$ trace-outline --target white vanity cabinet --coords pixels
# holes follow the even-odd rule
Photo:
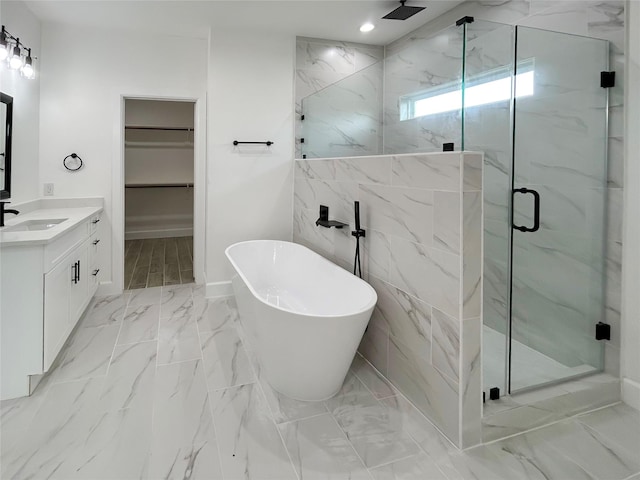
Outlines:
[[[88,255],[88,240],[85,240],[82,244],[76,247],[50,271],[44,274],[43,363],[43,371],[48,371],[78,319],[81,315],[90,298],[88,286],[89,284],[87,263]]]
[[[1,357],[0,398],[5,399],[29,395],[29,376],[47,373],[96,291],[99,281],[101,235],[101,212],[97,212],[73,226],[48,243],[3,246],[1,252],[1,306]]]

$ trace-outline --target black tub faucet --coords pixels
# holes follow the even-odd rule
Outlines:
[[[323,205],[320,205],[319,217],[317,221],[316,222],[316,226],[320,225],[324,223],[328,222],[328,207]]]
[[[11,203],[7,201],[3,201],[1,202],[0,203],[0,227],[4,227],[5,225],[5,215],[6,213],[10,213],[16,215],[20,213],[18,210],[12,209],[5,209],[5,204]]]
[[[336,227],[334,228],[340,229],[344,227],[348,227],[348,225],[344,223],[334,220],[329,220],[328,216],[329,208],[323,205],[320,205],[319,217],[316,222],[316,226],[321,226],[327,228]]]

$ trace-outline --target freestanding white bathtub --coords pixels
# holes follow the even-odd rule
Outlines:
[[[297,400],[318,401],[333,397],[341,387],[365,330],[377,300],[376,292],[369,284],[302,245],[283,241],[258,240],[237,243],[227,248],[225,253],[237,273],[232,280],[242,324],[267,380],[276,391]]]

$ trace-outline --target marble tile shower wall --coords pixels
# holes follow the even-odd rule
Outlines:
[[[384,47],[304,37],[297,37],[296,42],[296,79],[295,83],[296,133],[295,158],[302,158],[301,140],[303,127],[300,117],[302,113],[302,99],[327,87],[382,60],[384,53]]]
[[[462,135],[462,112],[458,110],[420,117],[408,120],[401,120],[402,97],[418,94],[422,91],[440,89],[444,93],[461,88],[463,60],[463,28],[451,27],[435,35],[432,31],[420,30],[397,52],[387,49],[385,54],[384,69],[384,118],[383,141],[385,154],[424,152],[441,152],[443,143],[453,142],[457,151],[461,149]]]
[[[620,0],[572,0],[568,1],[548,0],[469,0],[429,23],[385,47],[385,56],[389,58],[410,55],[433,34],[447,27],[463,16],[469,15],[481,20],[531,27],[608,40],[610,44],[610,70],[616,71],[616,86],[610,91],[609,104],[607,218],[605,281],[605,319],[612,327],[612,340],[605,345],[605,368],[607,372],[617,376],[619,372],[621,281],[623,166],[624,65],[625,61],[624,40],[625,2]],[[508,110],[497,108],[485,109],[485,116],[474,138],[465,138],[465,148],[484,152],[485,212],[484,318],[489,325],[498,329],[506,323],[507,265],[505,254],[508,190],[502,186],[507,185],[510,166],[508,135],[501,135],[498,129],[507,128]],[[413,68],[424,73],[421,80],[427,84],[431,81],[430,59],[425,55],[423,63],[421,57],[415,57]],[[385,108],[391,108],[392,99],[385,97]],[[434,138],[433,131],[422,130],[429,138]],[[385,91],[393,89],[386,77]],[[465,124],[465,137],[471,131]],[[388,138],[385,131],[385,147]]]
[[[360,200],[362,226],[367,232],[363,242],[362,268],[365,277],[378,293],[378,302],[359,351],[449,437],[457,445],[466,447],[480,442],[481,396],[480,353],[481,325],[482,185],[482,154],[452,152],[444,153],[307,160],[295,161],[294,214],[294,240],[352,271],[355,242],[349,231],[353,228],[353,201]],[[320,204],[329,206],[329,217],[351,224],[349,229],[329,229],[315,226]]]
[[[380,153],[382,148],[382,119],[383,63],[378,62],[302,100],[302,111],[305,117],[301,134],[305,140],[301,151],[308,158],[330,158],[361,155],[375,155]]]

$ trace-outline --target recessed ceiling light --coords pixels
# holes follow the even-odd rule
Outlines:
[[[360,31],[363,32],[368,32],[372,31],[375,27],[372,23],[365,23],[360,27]]]

